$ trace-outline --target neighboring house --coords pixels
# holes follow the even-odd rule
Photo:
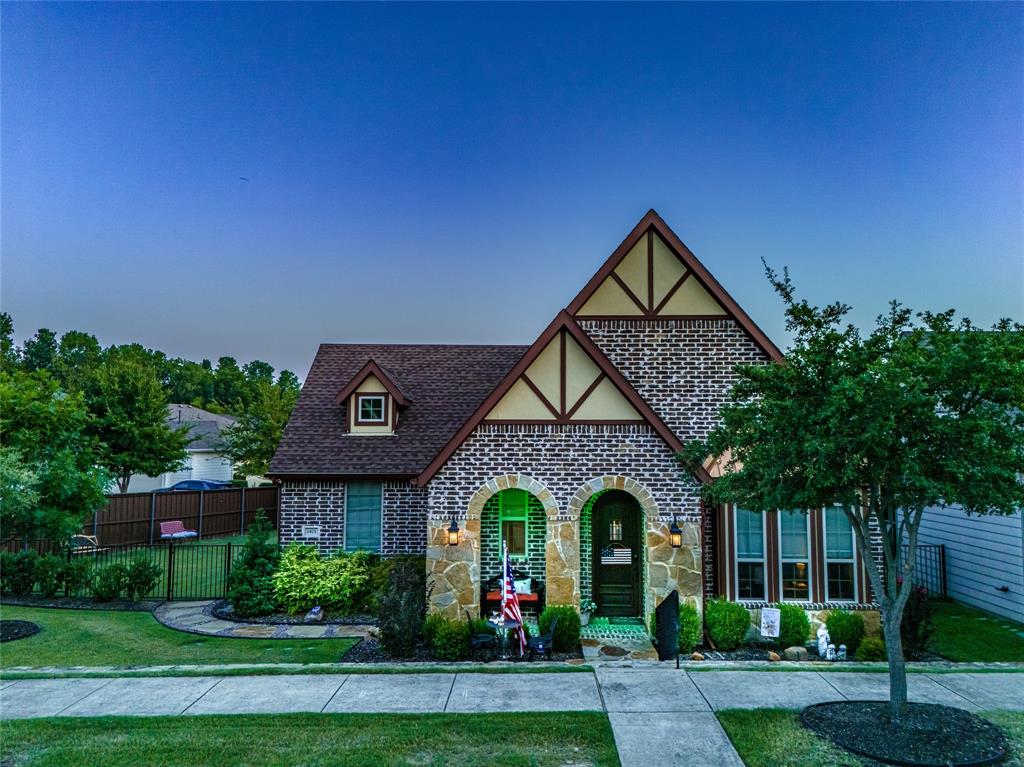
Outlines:
[[[842,512],[752,514],[729,507],[703,508],[698,491],[715,467],[690,475],[674,457],[686,441],[705,436],[715,423],[740,364],[763,364],[782,357],[778,349],[653,210],[643,218],[588,283],[530,346],[321,344],[271,466],[270,475],[282,484],[279,538],[317,544],[323,551],[361,548],[382,553],[425,552],[432,584],[430,610],[460,618],[481,608],[481,585],[499,572],[503,547],[507,545],[516,567],[545,584],[548,604],[575,604],[592,597],[603,615],[644,619],[672,589],[699,606],[706,596],[725,595],[753,607],[785,599],[811,609],[830,604],[861,606],[868,601],[865,572]],[[502,301],[529,286],[528,275],[511,267],[506,281],[485,287]],[[448,544],[452,522],[459,529],[457,546]],[[671,545],[673,524],[681,531],[679,547]]]
[[[1024,528],[1020,512],[1011,516],[989,515],[968,515],[958,507],[929,507],[923,514],[918,540],[919,544],[942,544],[945,549],[945,573],[948,596],[959,601],[1024,623]]]
[[[221,436],[222,431],[237,421],[231,416],[213,413],[194,406],[182,404],[169,404],[167,424],[176,430],[187,429],[193,440],[188,447],[187,463],[180,471],[166,472],[156,477],[133,475],[130,480],[127,492],[147,492],[169,487],[182,480],[196,479],[230,481],[233,473],[233,462],[224,454]]]

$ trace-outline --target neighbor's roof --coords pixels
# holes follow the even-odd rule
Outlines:
[[[270,475],[331,476],[414,476],[425,468],[529,348],[525,346],[321,344],[270,467]],[[400,410],[396,433],[388,436],[353,436],[346,433],[346,404],[335,401],[339,393],[372,359],[412,404]]]
[[[169,404],[167,422],[172,429],[188,429],[193,441],[187,446],[190,451],[199,451],[218,450],[222,445],[220,434],[223,429],[236,423],[236,419],[230,415],[218,414],[188,404]]]

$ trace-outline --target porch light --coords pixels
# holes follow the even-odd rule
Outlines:
[[[448,541],[448,545],[453,546],[457,546],[459,542],[459,528],[455,518],[453,515],[451,523],[447,531]]]
[[[679,527],[675,518],[673,518],[673,521],[670,527],[670,543],[673,548],[680,548],[682,545],[682,529]]]

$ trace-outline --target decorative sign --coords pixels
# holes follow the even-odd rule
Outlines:
[[[601,550],[600,565],[632,565],[632,551],[628,547],[610,545]]]
[[[780,615],[780,609],[776,608],[766,608],[761,608],[761,624],[760,631],[763,637],[770,637],[775,638],[779,637],[781,616]]]

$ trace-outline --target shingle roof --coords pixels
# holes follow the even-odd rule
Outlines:
[[[270,475],[315,475],[410,476],[419,474],[527,350],[524,346],[408,345],[321,344],[270,467]],[[346,406],[335,402],[336,395],[372,358],[413,403],[400,411],[396,434],[386,436],[350,436],[345,432]]]
[[[236,419],[232,416],[214,413],[191,405],[174,403],[167,406],[168,411],[167,424],[174,429],[188,429],[192,441],[188,446],[188,450],[195,451],[219,450],[223,445],[221,434],[222,430],[236,423]]]

